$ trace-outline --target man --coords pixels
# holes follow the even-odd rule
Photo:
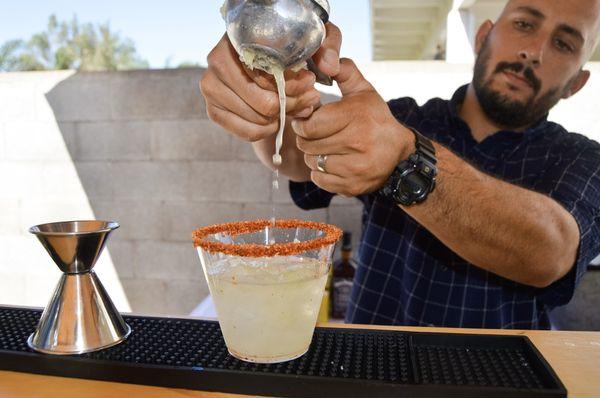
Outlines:
[[[349,59],[338,60],[340,32],[329,23],[327,40],[315,57],[318,66],[336,80],[344,97],[338,102],[319,107],[319,98],[313,86],[314,76],[308,72],[288,76],[288,114],[291,121],[286,130],[281,172],[291,177],[290,190],[296,204],[307,209],[327,206],[335,193],[357,197],[364,203],[363,232],[358,252],[356,276],[346,321],[360,323],[506,328],[549,328],[548,310],[568,302],[588,263],[600,250],[600,145],[546,120],[547,112],[560,100],[574,95],[587,83],[589,72],[581,69],[592,53],[600,31],[600,0],[549,1],[545,0],[510,0],[495,24],[487,20],[479,29],[476,39],[477,58],[472,83],[457,90],[450,102],[434,98],[421,107],[408,97],[385,103]],[[201,82],[209,117],[236,135],[253,142],[256,154],[270,168],[278,108],[271,79],[242,67],[225,37],[210,54],[208,69]]]

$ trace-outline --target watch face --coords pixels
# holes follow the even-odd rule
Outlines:
[[[407,175],[402,181],[401,190],[406,194],[412,198],[416,199],[427,193],[427,191],[429,184],[427,180],[420,173],[414,172]]]

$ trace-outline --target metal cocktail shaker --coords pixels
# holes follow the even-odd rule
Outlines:
[[[317,82],[331,85],[331,78],[317,69],[311,58],[322,44],[325,37],[325,24],[329,17],[330,8],[327,0],[226,0],[221,11],[226,23],[228,36],[233,46],[240,55],[248,50],[267,55],[286,69],[301,66],[306,62],[309,69],[317,75]]]

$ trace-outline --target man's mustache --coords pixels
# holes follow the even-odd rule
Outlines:
[[[521,73],[523,70],[523,75],[526,80],[530,83],[535,93],[537,94],[541,88],[541,82],[535,75],[533,71],[530,67],[526,67],[521,63],[517,62],[513,63],[505,62],[500,62],[497,66],[494,73],[499,73],[508,70],[512,71],[516,73]]]

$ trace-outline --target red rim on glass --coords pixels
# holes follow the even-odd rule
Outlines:
[[[212,235],[221,233],[233,236],[260,231],[273,225],[272,220],[260,220],[218,224],[197,229],[193,233],[194,247],[201,247],[205,252],[218,253],[244,257],[262,257],[285,256],[298,254],[333,244],[339,240],[342,235],[342,230],[334,225],[317,222],[292,219],[288,220],[276,220],[274,225],[275,229],[294,229],[299,228],[323,231],[323,235],[313,239],[297,242],[276,243],[268,245],[258,244],[229,244],[207,239]]]

